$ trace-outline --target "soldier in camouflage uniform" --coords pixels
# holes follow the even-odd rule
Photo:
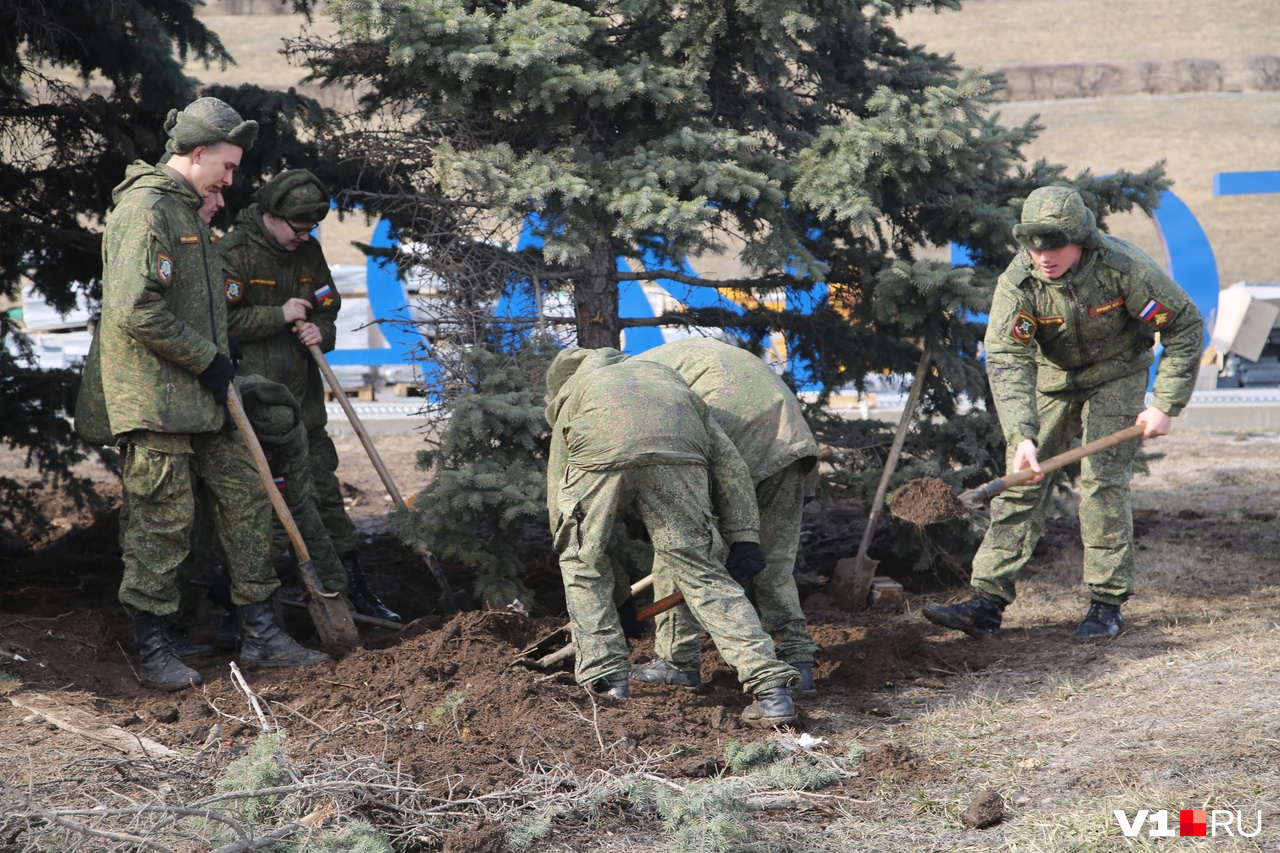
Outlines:
[[[789,686],[799,678],[794,668],[778,660],[753,608],[726,569],[746,577],[765,568],[758,540],[758,518],[747,468],[703,403],[673,370],[658,364],[632,359],[613,349],[588,350],[573,348],[561,352],[549,368],[547,419],[553,426],[548,469],[548,507],[563,578],[577,656],[576,679],[618,698],[628,697],[628,649],[615,607],[616,574],[606,552],[618,516],[630,506],[640,515],[654,545],[654,580],[682,589],[690,608],[756,701],[742,715],[749,724],[775,725],[796,718]],[[726,563],[723,534],[731,543]]]
[[[805,477],[815,470],[818,448],[794,394],[769,366],[745,349],[707,338],[695,337],[659,346],[637,357],[673,368],[708,406],[713,417],[729,438],[749,469],[760,519],[759,534],[768,567],[744,585],[766,631],[772,636],[778,657],[801,672],[796,691],[802,695],[817,693],[812,668],[817,646],[808,631],[793,575],[799,544]],[[632,679],[694,687],[700,686],[701,630],[687,607],[683,605],[656,617],[657,659],[632,670]],[[671,590],[655,581],[655,596],[664,596]]]
[[[135,162],[113,194],[116,206],[107,218],[103,244],[103,305],[77,403],[76,427],[86,439],[99,444],[123,444],[123,480],[127,510],[120,521],[124,571],[119,597],[126,610],[133,615],[141,681],[148,686],[172,691],[202,682],[199,673],[183,665],[174,653],[163,620],[180,606],[174,573],[189,553],[193,516],[192,472],[197,473],[209,489],[213,519],[227,555],[245,641],[240,658],[247,667],[288,666],[329,660],[326,655],[297,645],[276,623],[270,599],[279,585],[269,559],[271,511],[244,439],[226,429],[225,397],[234,372],[229,356],[225,304],[220,298],[222,278],[209,230],[198,214],[203,198],[229,184],[244,150],[253,143],[258,127],[215,98],[201,98],[166,120],[170,161],[157,167]]]
[[[1077,438],[1086,443],[1137,423],[1144,426],[1143,439],[1165,435],[1192,393],[1203,343],[1202,315],[1184,291],[1141,251],[1123,240],[1099,233],[1093,214],[1075,189],[1043,186],[1028,197],[1014,235],[1023,247],[997,283],[986,336],[987,366],[991,386],[1008,447],[1007,470],[1040,469],[1038,458],[1067,451]],[[1138,443],[1130,441],[1082,460],[1079,513],[1084,551],[1084,577],[1092,602],[1074,637],[1080,641],[1112,637],[1125,628],[1119,607],[1133,594],[1135,569],[1129,484]],[[932,622],[978,637],[992,636],[1000,626],[1004,608],[1014,600],[1016,578],[1031,556],[1044,527],[1052,483],[1039,476],[1029,485],[1008,490],[992,500],[990,528],[972,564],[973,599],[951,606],[927,605],[922,614]],[[1144,402],[1155,334],[1164,347],[1150,407]]]
[[[317,344],[324,353],[333,350],[336,342],[336,318],[342,303],[319,242],[309,234],[328,214],[330,202],[327,190],[309,171],[298,169],[280,173],[258,191],[257,202],[240,213],[233,229],[221,244],[230,330],[244,348],[243,373],[255,373],[285,385],[298,401],[309,442],[313,484],[322,518],[345,569],[345,580],[337,590],[346,592],[358,613],[398,622],[400,617],[384,605],[369,587],[359,562],[356,527],[346,513],[336,469],[339,462],[335,446],[326,431],[323,378],[307,347]]]

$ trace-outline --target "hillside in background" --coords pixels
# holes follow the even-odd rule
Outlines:
[[[961,12],[915,12],[903,18],[897,30],[909,41],[952,56],[964,67],[1008,74],[1012,99],[1000,111],[1009,124],[1037,115],[1046,129],[1029,149],[1029,156],[1065,164],[1071,174],[1086,169],[1102,175],[1122,168],[1139,169],[1163,159],[1175,192],[1197,217],[1215,252],[1222,287],[1238,281],[1280,280],[1280,195],[1213,197],[1213,175],[1218,172],[1280,170],[1280,92],[1263,89],[1258,59],[1280,53],[1280,18],[1273,0],[1128,0],[1122,4],[1100,0],[967,0]],[[1155,226],[1147,216],[1137,214],[1112,218],[1112,232],[1135,242],[1158,260],[1164,256]],[[1093,97],[1080,97],[1073,65],[1091,67],[1110,66],[1119,73]],[[1221,70],[1193,86],[1185,70],[1191,67],[1214,68]],[[1039,99],[1031,100],[1028,70],[1039,69]],[[1143,91],[1142,73],[1150,69],[1152,94]],[[1057,71],[1057,87],[1045,90],[1046,74]]]
[[[1280,91],[1268,90],[1266,58],[1280,59],[1280,19],[1273,0],[1130,0],[1122,4],[1100,0],[967,0],[961,12],[913,12],[898,22],[897,29],[909,41],[954,57],[962,66],[1009,77],[1008,101],[999,108],[1006,125],[1037,115],[1045,129],[1028,155],[1067,165],[1070,175],[1088,169],[1099,175],[1123,168],[1138,170],[1163,159],[1175,191],[1197,217],[1215,252],[1222,287],[1238,281],[1280,280],[1280,195],[1213,196],[1213,175],[1222,171],[1280,170]],[[281,88],[297,86],[330,105],[341,105],[349,94],[300,85],[303,74],[279,53],[283,39],[298,35],[307,22],[300,16],[280,13],[275,0],[212,0],[202,15],[238,61],[225,70],[190,67],[187,72],[207,82],[252,83]],[[364,258],[349,242],[368,239],[372,227],[357,217],[323,225],[326,252],[332,263],[360,263]],[[1111,219],[1113,233],[1132,240],[1158,260],[1165,256],[1156,227],[1147,216],[1135,214]],[[321,12],[309,30],[332,35],[335,24]]]

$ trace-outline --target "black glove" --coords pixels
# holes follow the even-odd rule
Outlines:
[[[624,635],[632,639],[639,639],[643,637],[646,625],[637,619],[638,611],[637,603],[633,595],[629,595],[627,599],[617,608],[618,615]]]
[[[751,542],[738,542],[731,545],[728,556],[725,562],[725,567],[732,578],[743,586],[766,568],[767,562],[761,546],[757,543]]]
[[[229,356],[232,363],[233,367],[237,368],[244,357],[242,348],[237,339],[233,336],[228,336],[228,342]]]
[[[222,354],[218,353],[213,360],[198,376],[200,383],[212,391],[217,402],[222,406],[226,403],[229,386],[235,374],[235,369],[230,358]]]

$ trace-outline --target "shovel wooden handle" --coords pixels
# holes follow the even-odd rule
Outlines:
[[[407,510],[407,504],[398,489],[367,431],[358,417],[332,369],[319,346],[312,343],[307,348],[358,436],[383,484],[398,509]],[[415,543],[412,548],[427,564],[442,592],[442,599],[446,609],[452,613],[459,609],[454,593],[435,555],[422,543]]]
[[[637,621],[644,621],[673,608],[684,602],[685,598],[683,592],[677,591],[646,607],[637,614]],[[533,666],[539,669],[546,669],[570,658],[574,655],[576,648],[574,643],[570,642],[559,650],[532,662]]]
[[[1094,454],[1142,436],[1146,427],[1140,423],[1072,449],[1041,462],[1041,472],[1047,474]],[[962,504],[972,508],[979,506],[987,500],[1009,488],[1024,485],[1036,477],[1036,472],[1028,468],[993,480],[963,493],[958,497]]]
[[[880,479],[856,557],[851,563],[847,560],[838,561],[826,592],[842,610],[850,611],[866,607],[877,562],[868,558],[868,551],[883,509],[889,483],[900,455],[910,423],[927,377],[931,357],[928,348],[924,348]]]
[[[311,559],[305,542],[284,500],[276,486],[270,471],[269,463],[258,441],[246,414],[234,384],[228,387],[227,404],[234,422],[241,433],[253,457],[260,480],[277,515],[285,529],[299,561],[308,563]],[[321,593],[327,595],[336,597],[336,593]]]
[[[407,505],[374,445],[370,436],[359,419],[332,369],[319,346],[312,344],[307,347],[338,402],[343,409],[352,427],[356,432],[379,476],[397,508],[405,509]]]
[[[298,559],[298,570],[308,594],[307,607],[325,650],[339,657],[359,644],[359,635],[346,603],[337,592],[327,592],[319,578],[302,536],[283,498],[276,487],[266,457],[247,417],[235,386],[228,386],[227,405],[233,420],[241,434],[254,460],[260,480],[275,511],[289,537]]]

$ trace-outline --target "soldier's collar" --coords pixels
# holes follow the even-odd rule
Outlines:
[[[157,166],[181,188],[189,191],[195,196],[196,202],[197,209],[202,202],[202,198],[191,182],[181,173],[166,163],[161,163]]]

